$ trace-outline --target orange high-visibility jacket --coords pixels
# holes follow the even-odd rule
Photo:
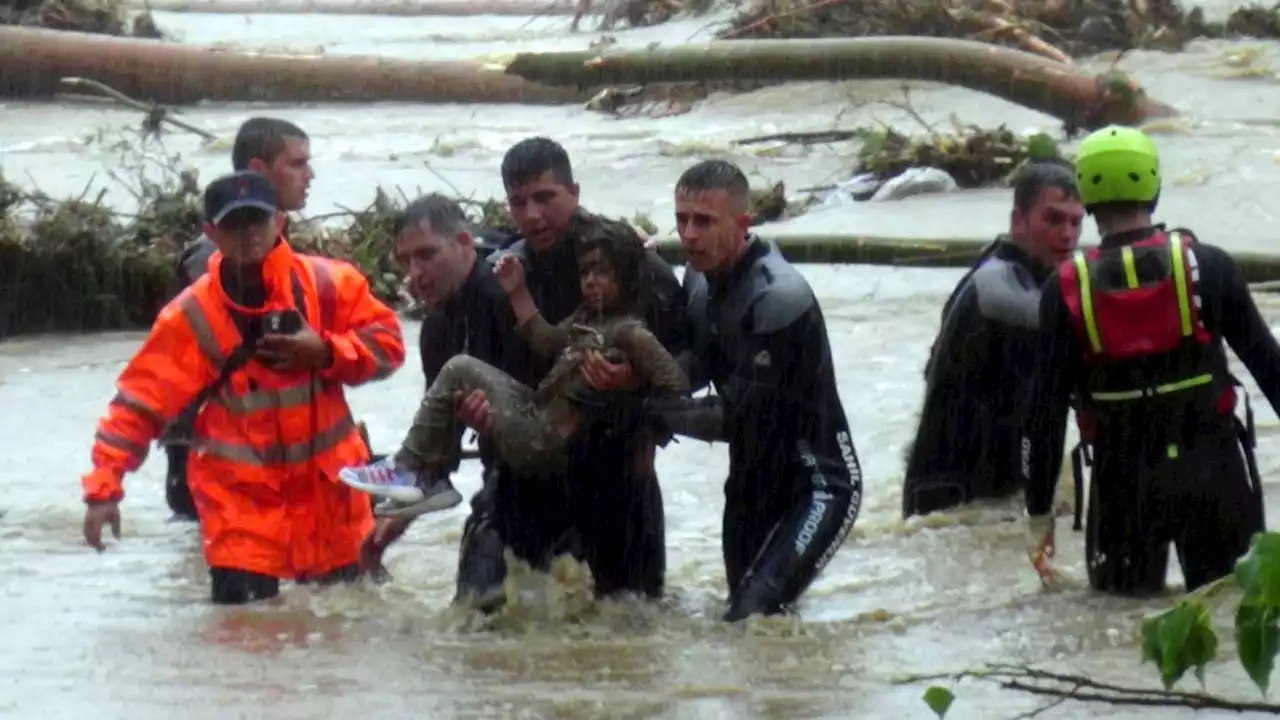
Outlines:
[[[306,302],[302,310],[310,327],[330,344],[334,363],[326,370],[280,372],[253,361],[231,375],[224,388],[202,407],[196,419],[187,475],[199,513],[206,560],[210,566],[244,570],[285,578],[315,577],[357,561],[359,544],[373,525],[368,497],[336,481],[338,469],[369,460],[346,401],[343,388],[387,377],[403,364],[405,349],[397,316],[373,296],[363,275],[347,263],[294,254],[283,238],[263,264],[267,301],[263,308],[249,309],[233,305],[220,284],[220,252],[211,258],[208,272],[162,309],[150,334],[119,377],[116,396],[99,423],[92,452],[93,470],[83,478],[84,498],[90,502],[123,498],[122,476],[142,465],[150,444],[188,403],[214,382],[223,363],[242,340],[230,310],[249,316],[294,308],[295,282]]]

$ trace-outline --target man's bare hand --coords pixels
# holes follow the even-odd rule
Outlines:
[[[331,349],[317,333],[309,327],[304,327],[300,332],[291,335],[269,334],[262,337],[255,351],[255,358],[272,369],[285,371],[292,370],[323,370],[332,364]]]
[[[639,385],[639,381],[630,362],[615,363],[608,360],[597,351],[592,350],[587,353],[582,366],[584,376],[589,386],[598,391],[634,391]]]
[[[102,530],[105,525],[109,525],[114,539],[118,541],[121,537],[121,516],[118,505],[118,500],[86,505],[83,526],[83,535],[86,543],[100,552],[105,551],[105,546],[102,540]]]
[[[412,522],[413,518],[378,518],[374,528],[361,544],[358,563],[361,574],[371,575],[376,580],[385,579],[386,573],[381,560],[387,548],[399,539],[405,533]]]
[[[490,411],[491,409],[484,391],[476,390],[465,396],[460,393],[455,394],[455,399],[458,403],[457,416],[464,424],[481,435],[487,435],[492,431],[493,421]]]

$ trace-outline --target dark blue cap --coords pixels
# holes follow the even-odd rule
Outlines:
[[[207,222],[215,225],[222,221],[232,211],[244,208],[254,208],[274,214],[277,210],[275,189],[264,175],[249,171],[241,171],[217,178],[206,187],[204,195],[204,216]]]

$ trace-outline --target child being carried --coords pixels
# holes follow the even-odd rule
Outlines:
[[[650,295],[648,262],[642,240],[626,224],[602,219],[588,227],[579,239],[578,256],[582,301],[576,312],[554,327],[542,317],[526,285],[523,263],[515,256],[501,257],[494,272],[512,304],[518,332],[536,354],[558,359],[535,391],[496,367],[464,354],[451,357],[429,388],[399,452],[381,462],[339,471],[341,481],[358,490],[389,499],[389,508],[377,510],[379,515],[405,517],[451,508],[463,500],[449,479],[449,468],[455,467],[464,427],[456,418],[455,397],[479,390],[485,394],[493,421],[492,434],[499,457],[518,470],[554,473],[565,469],[569,445],[583,423],[582,403],[591,401],[593,394],[581,367],[589,353],[597,353],[614,362],[629,361],[642,384],[640,390],[649,394],[683,396],[689,392],[689,381],[675,360],[643,323],[643,304]]]

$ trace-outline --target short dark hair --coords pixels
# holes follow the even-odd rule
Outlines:
[[[1038,160],[1029,163],[1018,172],[1013,180],[1014,196],[1013,200],[1015,208],[1024,212],[1030,211],[1041,191],[1047,188],[1059,189],[1066,199],[1079,200],[1080,196],[1072,166],[1065,161],[1057,160]]]
[[[549,171],[552,172],[556,182],[565,186],[573,184],[574,180],[569,156],[563,146],[550,138],[538,136],[524,139],[511,146],[504,155],[501,166],[501,174],[505,190],[529,182]]]
[[[285,144],[288,139],[309,140],[308,136],[300,127],[283,119],[267,117],[253,117],[243,123],[239,129],[235,138],[232,151],[232,159],[233,169],[238,171],[247,169],[251,160],[256,159],[268,164],[272,163],[285,149]]]
[[[453,239],[463,232],[469,232],[471,228],[465,213],[459,203],[453,199],[438,193],[433,193],[418,198],[409,203],[396,217],[393,226],[393,233],[397,236],[408,228],[425,223],[433,232]]]
[[[715,159],[702,161],[690,167],[683,172],[676,183],[676,190],[695,191],[724,190],[733,202],[746,209],[749,192],[749,183],[746,176],[739,167],[727,161]]]
[[[575,221],[576,226],[572,230],[578,239],[577,252],[579,257],[597,249],[612,268],[624,311],[643,317],[651,294],[651,268],[644,242],[632,226],[625,222],[598,216],[581,215]]]

